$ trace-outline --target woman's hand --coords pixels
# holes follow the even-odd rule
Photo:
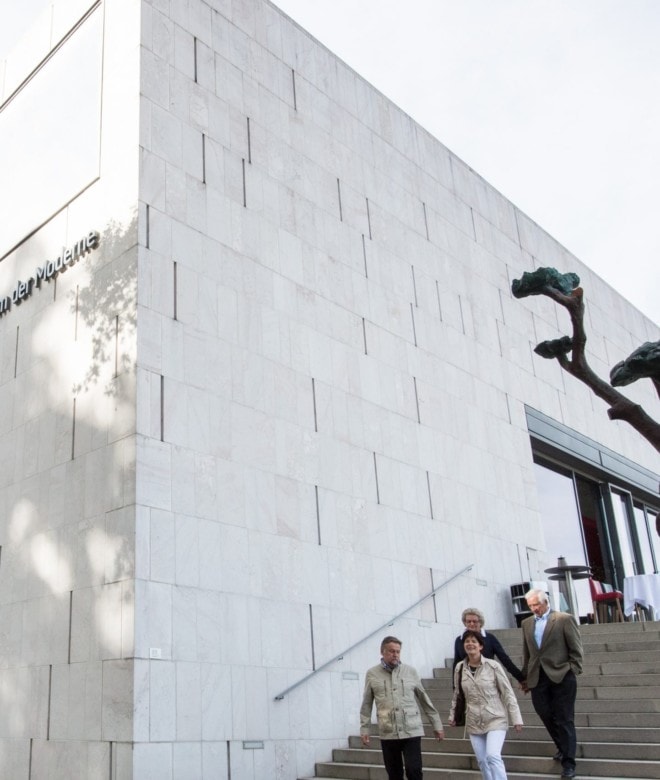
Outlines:
[[[454,720],[452,719],[448,719],[448,725],[452,726],[452,727],[456,725]]]
[[[515,724],[514,728],[516,732],[521,732],[523,728],[523,724]]]

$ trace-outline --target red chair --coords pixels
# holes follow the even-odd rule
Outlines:
[[[612,607],[613,622],[624,622],[624,617],[622,609],[623,592],[613,590],[611,586],[600,582],[590,578],[589,583],[593,606],[595,622],[610,622],[607,618],[609,615],[608,607]]]

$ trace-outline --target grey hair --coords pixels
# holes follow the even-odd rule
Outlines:
[[[526,602],[530,598],[535,597],[542,603],[549,603],[548,595],[543,589],[535,588],[528,591],[525,595]]]
[[[461,622],[465,625],[466,616],[472,614],[477,616],[480,622],[482,629],[485,624],[485,617],[483,613],[479,609],[475,608],[467,608],[463,610],[461,617]]]

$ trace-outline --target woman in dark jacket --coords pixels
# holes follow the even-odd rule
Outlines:
[[[483,641],[482,655],[486,658],[499,660],[508,672],[520,683],[524,678],[521,671],[513,662],[507,654],[498,639],[492,634],[485,632],[483,628],[485,621],[483,613],[475,608],[466,608],[462,614],[462,621],[467,630],[471,630],[481,634]],[[466,659],[466,652],[463,645],[463,635],[459,635],[455,640],[453,670],[461,660]]]

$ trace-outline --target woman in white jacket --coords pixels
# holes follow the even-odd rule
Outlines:
[[[508,725],[513,725],[516,731],[522,730],[522,718],[515,694],[504,670],[497,661],[483,657],[481,653],[484,645],[482,634],[468,629],[463,636],[463,643],[467,657],[456,666],[454,672],[454,691],[448,721],[451,726],[455,725],[455,711],[460,685],[466,700],[466,728],[484,780],[508,780],[501,753]]]

